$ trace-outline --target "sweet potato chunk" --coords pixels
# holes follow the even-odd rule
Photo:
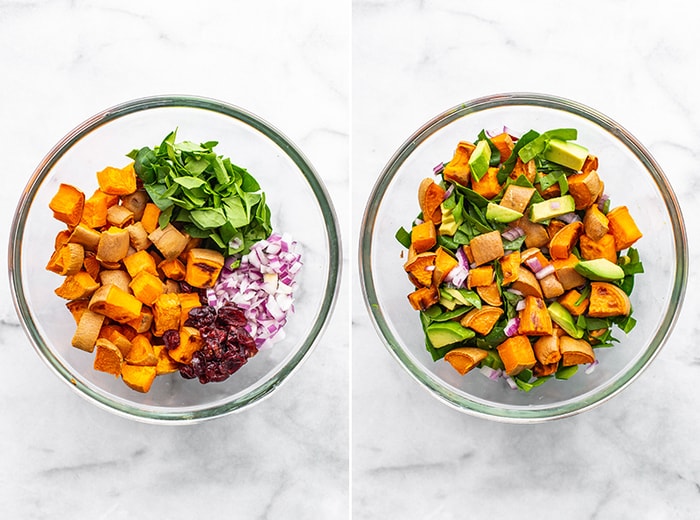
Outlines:
[[[129,286],[136,298],[143,303],[150,306],[159,296],[165,292],[165,287],[162,281],[156,276],[145,270],[141,270],[131,281]]]
[[[573,222],[561,228],[551,239],[549,245],[549,251],[552,259],[565,259],[569,257],[574,246],[578,241],[583,231],[584,227],[583,223],[579,222]]]
[[[81,222],[74,229],[69,238],[69,242],[81,244],[84,248],[93,251],[97,249],[100,237],[100,233],[94,229],[88,227],[85,223]]]
[[[502,301],[501,296],[498,284],[494,282],[489,285],[484,286],[480,286],[476,288],[477,293],[482,300],[487,304],[493,306],[502,306]]]
[[[180,300],[177,294],[162,294],[157,297],[152,306],[153,318],[153,334],[161,337],[166,330],[179,330],[181,313]]]
[[[185,249],[188,243],[188,237],[182,233],[172,224],[168,224],[165,228],[158,227],[148,235],[149,240],[156,246],[165,259],[170,259],[178,257]]]
[[[127,230],[113,226],[101,233],[97,248],[97,259],[102,262],[108,262],[115,263],[120,261],[126,257],[129,251],[129,247],[130,243],[129,234]]]
[[[158,222],[160,215],[161,211],[154,203],[148,202],[145,207],[140,221],[147,233],[151,233],[158,228]]]
[[[166,348],[162,345],[154,345],[154,351],[157,359],[156,370],[157,375],[162,375],[177,372],[179,368],[178,364],[169,356]]]
[[[157,363],[157,359],[152,345],[148,338],[143,334],[137,334],[131,341],[131,348],[126,357],[126,362],[131,365],[146,366],[155,366]]]
[[[186,273],[185,265],[178,259],[176,257],[175,259],[165,260],[158,264],[158,267],[163,273],[167,278],[178,281],[184,280]]]
[[[474,143],[463,141],[458,143],[457,147],[451,160],[444,168],[443,173],[443,178],[447,181],[451,181],[466,187],[469,183],[470,173],[469,159],[475,147]]]
[[[597,318],[601,318],[615,316],[625,316],[629,315],[631,308],[630,300],[626,293],[620,288],[613,284],[605,282],[591,282],[591,292],[589,299],[588,315]]]
[[[199,330],[193,327],[185,326],[180,329],[180,345],[167,353],[174,361],[181,363],[189,364],[191,362],[193,354],[201,348],[203,343]]]
[[[439,293],[435,286],[429,287],[421,287],[412,292],[408,295],[408,299],[411,305],[415,310],[424,311],[439,301]]]
[[[95,313],[88,308],[83,311],[80,318],[75,332],[71,342],[72,346],[88,352],[93,351],[105,318],[103,315]]]
[[[445,191],[441,186],[437,184],[430,178],[426,178],[420,184],[418,192],[419,205],[423,214],[423,220],[431,220],[436,225],[440,224],[442,219],[441,204],[443,202]]]
[[[585,211],[583,222],[584,226],[584,233],[591,239],[595,241],[600,240],[604,235],[608,233],[609,227],[609,222],[607,216],[600,211],[597,205],[594,204]]]
[[[119,348],[107,339],[101,338],[96,340],[95,358],[94,356],[93,368],[96,370],[112,374],[116,377],[120,377],[124,359],[122,353]]]
[[[543,294],[539,282],[531,271],[521,267],[518,271],[518,277],[515,281],[511,283],[511,288],[520,292],[525,296],[533,296],[539,298],[543,298]]]
[[[195,248],[190,250],[187,254],[186,270],[185,281],[193,287],[202,288],[208,288],[213,286],[217,279],[224,264],[224,258],[221,253],[209,249]],[[432,272],[430,276],[432,279]]]
[[[520,250],[516,250],[501,258],[499,261],[503,278],[503,286],[510,284],[518,279],[521,260]]]
[[[587,341],[580,339],[574,339],[569,336],[563,335],[559,340],[559,346],[562,358],[561,362],[563,366],[570,366],[580,364],[587,364],[595,362],[595,355],[591,346]]]
[[[129,285],[131,278],[126,271],[119,269],[113,269],[111,270],[103,270],[99,272],[99,277],[101,285],[114,285],[123,291],[128,293],[130,290]]]
[[[564,307],[574,316],[578,316],[586,312],[589,302],[588,298],[584,298],[577,306],[577,302],[581,299],[581,294],[575,289],[571,289],[561,296],[557,301]]]
[[[476,236],[469,242],[469,248],[474,259],[474,263],[478,266],[492,261],[501,258],[504,254],[503,244],[501,236],[499,232],[495,230],[493,231]]]
[[[482,287],[491,285],[494,279],[494,268],[490,265],[485,265],[470,270],[467,279],[467,286],[470,290],[475,287]]]
[[[552,334],[552,322],[547,307],[542,299],[532,296],[525,296],[525,305],[523,309],[520,313],[519,333],[525,335],[533,335],[540,336]]]
[[[472,190],[488,199],[492,199],[501,192],[501,186],[498,181],[497,177],[498,173],[498,168],[490,167],[484,175],[478,181],[472,180]]]
[[[46,267],[46,269],[57,274],[67,276],[79,272],[82,267],[84,259],[84,249],[82,245],[75,243],[66,243],[53,253]]]
[[[534,353],[537,361],[543,365],[557,364],[561,358],[561,354],[559,348],[559,339],[557,335],[546,335],[548,336],[543,336],[536,341],[533,346]]]
[[[512,209],[520,213],[524,213],[530,201],[532,196],[536,190],[530,187],[519,186],[515,184],[511,184],[506,187],[502,200],[498,203],[502,206]]]
[[[481,362],[488,354],[487,350],[471,347],[459,347],[449,351],[444,357],[445,361],[449,363],[458,372],[462,375],[464,375]]]
[[[619,206],[609,211],[607,215],[609,223],[609,229],[614,238],[616,250],[619,251],[627,248],[634,244],[637,240],[643,236],[629,212],[627,206]]]
[[[600,240],[593,240],[587,234],[580,237],[580,249],[581,257],[586,260],[590,260],[598,258],[604,258],[613,263],[617,263],[617,254],[614,236],[608,233],[602,236]]]
[[[71,227],[75,226],[79,223],[82,216],[85,200],[85,196],[83,192],[71,185],[61,183],[57,192],[49,203],[49,207],[53,212],[54,218],[65,223]]]
[[[575,174],[568,177],[568,184],[570,193],[574,199],[576,210],[586,209],[595,203],[604,188],[596,170],[591,170],[586,173]]]
[[[122,368],[121,376],[125,384],[134,390],[144,393],[149,391],[156,376],[156,366],[141,366],[125,364]]]
[[[506,374],[510,376],[514,376],[526,369],[530,369],[535,365],[536,361],[533,349],[526,335],[516,335],[507,339],[496,348],[504,365]]]
[[[460,324],[464,327],[470,328],[481,335],[486,335],[491,331],[498,320],[503,314],[503,309],[499,307],[494,307],[485,305],[478,309],[474,309],[470,311],[460,320]]]
[[[585,283],[585,278],[576,271],[575,268],[579,260],[575,255],[571,254],[565,259],[558,259],[551,262],[554,266],[556,275],[565,290],[571,289],[575,287],[579,287]]]
[[[147,272],[157,277],[158,276],[158,272],[155,260],[147,251],[141,250],[126,256],[123,261],[125,267],[132,278],[143,271]]]
[[[436,249],[436,255],[434,264],[434,268],[432,280],[432,284],[437,287],[443,282],[445,278],[453,269],[459,265],[459,263],[455,257],[445,249],[440,246]]]
[[[411,231],[411,242],[417,254],[428,251],[436,245],[437,237],[435,226],[432,221],[428,220],[413,227]]]
[[[115,286],[115,285],[102,285],[92,296],[88,308],[92,311],[108,317],[120,323],[124,323],[139,317],[141,312],[142,303],[132,295]]]
[[[531,222],[527,216],[523,216],[514,223],[525,232],[525,244],[527,248],[535,247],[539,248],[547,245],[550,239],[550,237],[545,226],[541,224]]]
[[[79,271],[77,274],[66,276],[61,286],[55,289],[55,294],[62,298],[69,300],[78,300],[87,298],[98,289],[99,285],[86,271]]]
[[[135,171],[132,163],[121,169],[112,167],[108,167],[97,173],[97,178],[100,190],[107,194],[120,196],[132,194],[137,188]]]
[[[118,196],[105,193],[98,188],[85,202],[82,216],[82,220],[88,227],[96,229],[101,228],[107,224],[107,214],[109,207],[117,204],[119,200]]]

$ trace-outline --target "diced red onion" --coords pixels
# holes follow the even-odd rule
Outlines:
[[[502,370],[498,369],[494,369],[488,366],[484,365],[485,366],[479,367],[479,371],[485,376],[490,379],[494,381],[499,379],[502,375]]]
[[[592,362],[594,363],[589,364],[587,368],[585,369],[584,373],[588,375],[592,373],[595,369],[599,363],[599,362],[597,359]]]
[[[215,286],[207,291],[207,300],[210,306],[219,307],[226,301],[230,301],[243,311],[248,321],[246,328],[254,339],[258,348],[263,348],[283,338],[287,314],[294,311],[293,294],[297,284],[294,278],[302,267],[301,256],[298,245],[286,234],[282,236],[274,232],[268,239],[259,241],[252,246],[249,253],[239,258],[235,257],[227,258],[225,264],[228,269],[223,270]],[[239,267],[232,268],[240,261]]]
[[[548,265],[544,267],[540,270],[535,273],[535,277],[539,280],[540,280],[552,274],[554,274],[555,270],[554,265],[552,264],[548,264]]]
[[[424,223],[424,220],[419,218],[416,218],[413,223],[414,226],[420,225],[420,224]]]
[[[462,247],[459,247],[456,252],[456,257],[461,267],[468,271],[469,269],[469,262],[466,253]]]
[[[454,184],[450,184],[443,196],[443,200],[445,200],[449,198],[453,192],[455,187]]]
[[[518,296],[523,296],[523,293],[520,291],[516,289],[512,288],[509,288],[505,290],[507,291]]]
[[[509,337],[517,335],[519,329],[520,321],[518,317],[512,317],[506,324],[504,330],[504,334]]]
[[[506,383],[507,383],[511,390],[517,390],[518,387],[514,379],[510,376],[505,376]]]
[[[463,267],[458,265],[451,270],[445,277],[444,281],[452,286],[456,288],[461,288],[463,287],[468,275],[468,270],[464,269]]]
[[[505,240],[511,241],[515,240],[525,234],[524,230],[518,226],[514,226],[505,230],[501,235]]]
[[[438,164],[433,168],[434,175],[438,175],[442,173],[444,170],[445,165],[442,162]]]
[[[604,193],[600,197],[597,204],[599,211],[603,211],[605,204],[609,199],[608,195]]]
[[[575,222],[580,222],[581,220],[580,216],[574,212],[570,212],[563,215],[561,215],[557,218],[562,221],[568,224]]]
[[[543,269],[543,267],[539,259],[536,255],[532,255],[525,259],[524,263],[536,274]]]
[[[516,311],[521,311],[525,308],[526,304],[524,299],[522,299],[517,302],[515,307]]]

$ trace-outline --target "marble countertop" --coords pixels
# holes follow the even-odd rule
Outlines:
[[[700,372],[697,340],[698,278],[691,267],[685,305],[663,351],[635,383],[602,406],[568,419],[537,425],[500,424],[458,413],[435,400],[400,367],[378,338],[365,310],[356,276],[353,282],[352,377],[352,489],[353,517],[359,520],[382,518],[427,519],[495,518],[524,516],[547,519],[697,518],[700,502],[700,408],[696,386]],[[601,2],[503,2],[474,4],[444,1],[356,0],[353,5],[352,133],[353,245],[358,241],[360,216],[378,174],[403,141],[430,118],[464,101],[492,93],[525,91],[542,92],[577,100],[613,117],[649,147],[671,181],[686,217],[691,266],[697,261],[698,219],[691,217],[697,204],[700,105],[694,85],[700,59],[700,33],[680,2],[619,1]]]
[[[344,280],[331,322],[311,355],[276,393],[245,412],[188,427],[162,426],[132,422],[99,409],[69,390],[38,358],[18,323],[6,282],[0,285],[0,346],[4,357],[2,418],[0,422],[0,516],[10,519],[255,518],[346,518],[349,507],[349,374],[347,368],[349,345],[349,283]],[[263,2],[99,1],[38,0],[31,2],[0,0],[0,68],[3,77],[0,100],[0,136],[5,152],[0,210],[2,242],[7,243],[12,215],[22,189],[39,161],[63,135],[96,112],[129,99],[157,94],[190,94],[220,99],[248,109],[276,126],[301,148],[319,172],[330,193],[342,228],[349,222],[349,76],[348,59],[350,25],[337,22],[350,11],[342,3],[314,0],[298,5],[283,1]],[[343,268],[346,274],[349,243],[346,239]],[[0,261],[7,273],[6,255]]]

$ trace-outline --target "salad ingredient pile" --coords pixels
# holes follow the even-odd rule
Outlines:
[[[597,363],[595,350],[618,342],[612,333],[615,326],[627,334],[635,325],[629,296],[634,287],[634,275],[644,271],[637,250],[631,246],[643,236],[626,206],[611,207],[598,171],[598,158],[574,141],[578,138],[576,129],[554,129],[541,134],[532,130],[518,138],[505,130],[496,134],[482,131],[475,142],[460,141],[450,162],[436,166],[433,177],[424,179],[417,190],[420,212],[409,232],[400,227],[395,237],[409,252],[403,268],[416,289],[407,296],[412,307],[420,313],[426,346],[434,361],[443,358],[463,375],[475,368],[491,379],[504,379],[510,387],[528,391],[553,377],[568,380],[582,364],[590,372]]]
[[[98,187],[89,198],[76,186],[61,184],[49,205],[55,218],[68,226],[56,236],[55,249],[45,268],[66,278],[54,293],[67,300],[67,307],[77,324],[72,346],[94,354],[94,368],[122,378],[126,385],[139,392],[148,392],[156,376],[177,372],[187,379],[197,378],[202,383],[225,381],[262,348],[281,338],[287,314],[293,311],[293,295],[302,261],[295,242],[272,232],[269,207],[257,181],[245,170],[213,152],[217,143],[175,142],[176,132],[172,132],[156,148],[142,148],[127,154],[135,161],[122,168],[108,167],[97,173]],[[254,302],[247,294],[251,286],[261,290]],[[256,271],[247,266],[259,266],[264,259],[266,267]]]

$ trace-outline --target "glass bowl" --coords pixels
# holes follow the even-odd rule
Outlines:
[[[157,96],[130,101],[103,111],[79,125],[62,139],[40,163],[31,177],[19,201],[10,232],[9,265],[12,295],[21,322],[38,354],[61,379],[89,401],[118,414],[149,422],[193,422],[242,410],[269,395],[280,386],[309,354],[321,335],[334,306],[338,288],[341,250],[338,226],[333,206],[320,177],[299,149],[274,127],[246,110],[216,100],[182,96]],[[62,281],[62,277],[44,269],[54,248],[54,238],[65,225],[54,219],[48,205],[60,183],[74,184],[88,195],[97,188],[96,172],[108,166],[124,167],[130,160],[124,155],[134,149],[157,146],[166,135],[177,128],[177,141],[219,141],[215,151],[245,168],[259,181],[271,210],[273,230],[288,234],[301,245],[303,266],[297,277],[298,288],[295,294],[295,311],[288,316],[284,339],[261,351],[225,382],[204,384],[183,378],[177,373],[157,377],[148,393],[142,394],[130,389],[117,377],[93,369],[93,356],[70,345],[75,324],[63,301],[52,292]]]
[[[481,417],[512,422],[538,422],[569,416],[591,408],[609,399],[631,383],[656,356],[673,326],[685,292],[688,264],[686,236],[682,215],[672,189],[660,167],[646,149],[630,133],[606,116],[577,102],[545,95],[525,93],[507,93],[473,100],[450,109],[427,122],[405,141],[380,174],[368,201],[362,222],[359,249],[359,264],[363,294],[367,308],[376,328],[393,356],[418,383],[441,401],[461,411]],[[617,329],[615,335],[620,341],[615,347],[595,351],[599,364],[588,375],[581,370],[568,381],[552,380],[527,392],[513,390],[502,380],[492,381],[476,372],[461,376],[445,361],[434,362],[426,350],[418,313],[408,304],[407,295],[413,288],[402,268],[404,249],[393,236],[400,226],[409,227],[419,212],[417,194],[420,180],[431,176],[436,163],[450,160],[459,140],[474,140],[481,130],[498,130],[505,127],[517,133],[534,129],[540,132],[556,128],[578,128],[578,142],[599,157],[599,171],[613,206],[626,204],[644,235],[636,244],[646,272],[637,276],[631,300],[637,325],[627,336]]]

